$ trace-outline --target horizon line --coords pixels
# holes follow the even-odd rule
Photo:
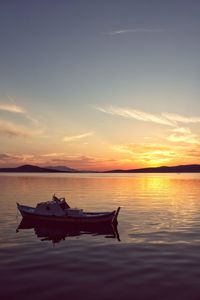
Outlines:
[[[146,167],[138,168],[132,169],[134,168],[128,169],[119,169],[103,170],[77,169],[71,168],[73,167],[64,166],[59,166],[61,167],[68,168],[71,170],[61,170],[54,168],[56,169],[50,169],[55,166],[50,166],[48,167],[28,164],[20,165],[16,167],[0,167],[0,173],[2,169],[12,170],[13,169],[18,169],[22,167],[31,167],[49,170],[50,171],[52,172],[69,173],[85,172],[90,173],[88,172],[95,173],[104,173],[111,172],[109,173],[116,172],[131,172],[143,170],[154,170],[162,168],[171,168],[186,167],[190,167],[199,166],[200,168],[200,163],[195,163],[197,164],[185,164],[175,165],[171,166],[161,165],[157,167]],[[27,173],[34,172],[38,172],[36,171],[31,171]],[[8,172],[10,171],[6,171],[4,172]]]

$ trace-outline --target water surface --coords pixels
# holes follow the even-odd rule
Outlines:
[[[200,287],[199,283],[200,269],[200,175],[196,174],[50,174],[0,174],[0,248],[1,280],[0,291],[2,299],[28,299],[50,299],[55,299],[59,297],[71,299],[137,299],[200,299]],[[16,202],[33,206],[38,202],[50,199],[54,192],[60,197],[65,196],[71,206],[83,208],[87,210],[109,211],[121,206],[118,228],[119,237],[108,230],[81,230],[61,231],[56,228],[38,228],[20,229],[16,232],[21,220],[16,210]]]

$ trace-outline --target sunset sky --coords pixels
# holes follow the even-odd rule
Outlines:
[[[13,167],[28,163],[40,166],[63,165],[73,168],[93,170],[124,169],[154,166],[200,163],[200,83],[200,1],[194,0],[100,0],[72,0],[44,1],[1,0],[0,6],[0,167]]]

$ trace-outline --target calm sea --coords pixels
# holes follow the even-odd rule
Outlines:
[[[0,295],[2,300],[7,299],[93,299],[97,300],[110,299],[200,299],[200,174],[194,174],[67,174],[0,174],[0,181]],[[66,229],[42,226],[36,227],[30,224],[20,224],[21,219],[16,209],[16,202],[33,206],[38,202],[51,199],[53,192],[59,197],[66,197],[71,207],[80,207],[86,210],[105,211],[113,210],[120,206],[119,223],[117,228],[89,229]]]

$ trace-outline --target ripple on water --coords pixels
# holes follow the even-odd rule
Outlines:
[[[2,275],[0,288],[2,299],[27,299],[27,294],[29,300],[36,299],[55,299],[59,298],[80,299],[84,298],[91,299],[171,299],[199,299],[200,256],[200,178],[199,174],[178,176],[174,174],[163,175],[143,174],[119,176],[115,175],[66,174],[54,175],[47,175],[1,176],[0,184],[1,196],[0,225],[0,258]],[[76,236],[68,236],[57,243],[38,237],[34,229],[22,230],[16,233],[18,222],[16,218],[16,201],[34,205],[39,199],[43,200],[48,199],[53,192],[69,197],[69,202],[75,206],[93,210],[110,210],[118,206],[122,207],[119,217],[119,230],[121,242],[114,238],[107,238],[105,234],[87,234]]]

